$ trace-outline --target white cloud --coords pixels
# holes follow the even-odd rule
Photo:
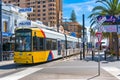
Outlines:
[[[90,11],[91,12],[94,7],[95,6],[88,5],[88,11]]]
[[[75,3],[69,4],[63,4],[63,8],[65,13],[64,12],[64,16],[69,17],[70,17],[71,14],[70,11],[75,10],[76,16],[77,16],[77,20],[82,26],[82,21],[83,23],[82,18],[82,14],[86,15],[85,16],[85,26],[88,27],[90,26],[90,19],[87,17],[89,16],[91,12],[95,5],[96,7],[97,3],[96,5],[95,2],[97,0],[89,0],[86,2]]]

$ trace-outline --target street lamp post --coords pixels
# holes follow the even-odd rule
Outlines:
[[[85,44],[84,41],[85,43],[84,33],[85,23],[84,18],[84,14],[82,15],[83,21],[83,58],[85,58]]]
[[[2,54],[3,56],[2,49],[2,0],[0,0],[0,61],[4,60],[3,59],[3,57]]]

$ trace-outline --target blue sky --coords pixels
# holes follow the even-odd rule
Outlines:
[[[63,0],[63,18],[65,18],[69,19],[71,15],[72,10],[74,10],[76,14],[77,20],[79,23],[80,24],[82,25],[82,16],[84,13],[85,17],[85,27],[87,28],[88,42],[90,40],[90,36],[89,38],[90,33],[89,33],[90,19],[87,17],[89,16],[91,12],[94,7],[99,5],[101,4],[96,3],[95,4],[96,0]]]
[[[69,19],[71,15],[72,10],[74,10],[76,14],[77,20],[82,26],[82,14],[86,15],[85,16],[85,26],[88,27],[90,26],[90,22],[89,24],[90,19],[88,19],[88,17],[90,14],[92,9],[97,5],[99,5],[94,2],[97,0],[63,0],[63,18],[65,18]]]

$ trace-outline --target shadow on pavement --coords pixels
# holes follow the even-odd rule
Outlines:
[[[94,79],[95,78],[101,75],[96,74],[98,75],[96,75],[92,77],[87,79],[88,80]]]
[[[44,62],[31,64],[18,64],[12,63],[8,64],[0,65],[0,69],[13,69],[22,68],[35,66],[39,65],[46,64],[50,62],[53,62],[51,61],[47,61],[49,62]],[[55,61],[54,59],[53,61]]]
[[[31,64],[27,65],[28,64],[16,64],[12,63],[14,64],[8,64],[0,66],[0,69],[14,69],[21,68],[34,66],[39,64],[33,64],[35,65]]]

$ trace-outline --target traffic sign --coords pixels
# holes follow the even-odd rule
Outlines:
[[[99,24],[102,24],[105,20],[106,22],[106,17],[103,17],[99,22]]]
[[[33,8],[29,7],[31,8],[23,8],[19,9],[20,14],[21,13],[23,13],[27,12],[28,13],[33,12]]]
[[[101,43],[102,37],[102,32],[96,32],[96,34],[95,34],[98,39],[98,43]]]
[[[97,23],[95,27],[95,29],[98,29],[99,33],[102,28],[102,24],[105,20],[106,22],[106,17],[103,17],[99,22],[95,16],[93,16],[93,20]],[[100,30],[100,28],[101,28],[101,29]]]

